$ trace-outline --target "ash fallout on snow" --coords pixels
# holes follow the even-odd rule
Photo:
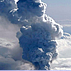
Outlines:
[[[5,14],[6,16],[12,24],[20,25],[19,26],[20,30],[19,33],[18,31],[16,35],[19,40],[20,47],[23,49],[23,53],[22,58],[32,63],[33,65],[34,63],[35,68],[41,70],[45,70],[50,69],[50,64],[57,56],[56,47],[57,45],[55,39],[61,37],[63,34],[62,26],[57,23],[50,17],[46,15],[45,10],[46,12],[46,7],[47,5],[40,0],[20,0],[16,2],[13,0],[12,1],[8,0],[9,1],[5,0],[1,2],[0,3],[1,7],[2,6],[2,8],[1,8],[0,9],[2,9],[0,12],[0,14]],[[8,9],[7,7],[8,4]],[[5,5],[5,8],[3,8],[4,7]]]

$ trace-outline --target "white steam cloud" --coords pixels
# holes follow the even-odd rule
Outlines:
[[[0,16],[0,70],[18,70],[27,69],[31,70],[29,69],[34,69],[34,66],[30,63],[26,61],[22,60],[22,48],[19,47],[18,41],[16,37],[16,32],[18,31],[19,27],[10,23],[10,21],[9,21],[5,18],[2,16]]]
[[[57,23],[50,17],[45,14],[46,8],[47,5],[40,0],[21,0],[17,1],[11,0],[13,1],[7,0],[3,0],[3,1],[1,0],[0,3],[1,6],[0,11],[0,15],[5,17],[13,24],[19,25],[20,29],[20,32],[17,32],[17,33],[16,37],[17,36],[19,40],[19,44],[20,46],[23,50],[22,60],[23,59],[24,59],[30,62],[35,65],[36,70],[37,69],[42,70],[50,69],[50,63],[55,59],[57,55],[56,50],[56,44],[57,46],[55,39],[56,38],[61,37],[63,34],[62,26]],[[14,64],[12,64],[8,62],[7,64],[5,61],[5,64],[1,61],[0,62],[2,62],[1,64],[6,65],[6,64],[9,65],[10,65],[10,70],[11,69],[15,69],[14,67],[12,68],[11,64],[12,65],[16,65],[18,66],[19,61],[14,61],[17,57],[13,56],[15,57],[15,59],[12,57],[11,57],[12,59],[8,59],[11,61],[12,60],[12,63],[16,63]],[[1,56],[1,58],[6,60],[5,58]],[[22,67],[21,64],[21,58],[20,61],[20,66]],[[16,66],[16,69],[22,69],[22,68],[17,68]],[[1,67],[0,69],[2,69],[1,65],[0,67]],[[19,49],[18,47],[16,50]],[[7,67],[6,69],[8,69]],[[32,69],[34,69],[33,67]],[[12,52],[13,54],[13,51]]]

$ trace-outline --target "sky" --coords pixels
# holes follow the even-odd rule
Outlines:
[[[47,9],[46,13],[50,16],[57,22],[64,26],[67,24],[67,25],[71,25],[71,12],[70,14],[71,10],[71,0],[41,0],[47,4]]]

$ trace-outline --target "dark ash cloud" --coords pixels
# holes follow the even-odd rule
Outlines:
[[[19,1],[15,3],[15,1],[13,0],[11,1],[7,0],[3,0],[5,1],[0,1],[0,6],[1,4],[0,11],[1,16],[3,16],[8,19],[11,23],[19,26],[20,32],[16,32],[18,33],[16,35],[19,40],[19,44],[20,46],[23,50],[22,60],[23,59],[24,59],[28,61],[29,61],[34,64],[36,69],[43,70],[51,69],[50,68],[50,64],[57,56],[56,48],[57,44],[56,43],[55,38],[61,37],[63,34],[62,26],[57,23],[50,17],[45,14],[46,8],[46,4],[44,3],[40,0],[19,0]],[[14,59],[13,57],[12,59],[12,63],[13,63],[16,58]],[[11,66],[10,66],[10,69],[16,69],[11,67],[13,66]],[[3,65],[7,64],[8,66],[9,64],[8,63],[6,63],[4,64]],[[13,65],[16,65],[16,63],[19,63],[17,62],[14,64]],[[1,64],[2,66],[2,63],[4,62],[0,61],[2,62]],[[4,59],[4,57],[1,58]],[[11,61],[10,58],[9,60]],[[11,65],[13,64],[10,64],[10,65]],[[13,51],[12,52],[13,54]],[[17,67],[16,68],[17,70]]]

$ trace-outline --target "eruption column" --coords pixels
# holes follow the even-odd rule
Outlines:
[[[57,55],[56,50],[56,44],[55,37],[59,37],[61,36],[63,32],[60,25],[56,23],[53,19],[45,14],[46,6],[46,4],[42,2],[40,1],[42,0],[19,0],[17,4],[18,8],[18,11],[17,12],[20,17],[21,15],[20,21],[25,21],[27,22],[26,26],[25,23],[23,23],[21,29],[20,27],[20,32],[23,34],[19,37],[19,41],[20,45],[23,49],[23,59],[27,60],[31,62],[35,65],[36,69],[43,70],[50,69],[50,62],[54,61],[52,60],[55,59]]]
[[[56,44],[57,46],[55,39],[57,37],[61,37],[63,34],[62,26],[58,24],[50,17],[45,14],[46,8],[47,5],[40,0],[20,0],[17,2],[16,2],[13,0],[12,1],[8,0],[0,0],[0,6],[1,4],[0,11],[0,15],[4,15],[5,17],[9,19],[9,20],[12,24],[16,24],[20,26],[20,32],[17,32],[17,38],[18,36],[20,46],[23,48],[23,54],[22,58],[29,61],[34,64],[36,69],[43,70],[50,69],[50,63],[55,59],[57,55],[56,50]]]

